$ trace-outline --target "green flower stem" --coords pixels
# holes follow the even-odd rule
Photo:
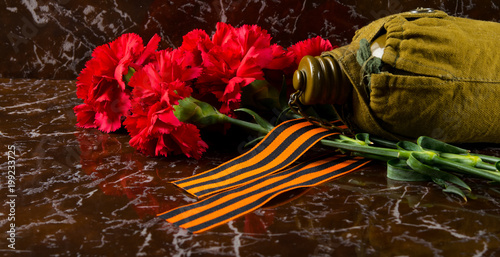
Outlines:
[[[258,133],[267,134],[269,131],[258,124],[245,121],[229,117],[229,116],[221,114],[222,116],[220,117],[223,122],[226,122],[232,124],[248,129],[258,132]]]
[[[397,148],[397,143],[387,140],[379,138],[374,137],[370,137],[370,140],[379,145],[390,148]]]
[[[440,156],[447,159],[455,161],[459,163],[461,163],[466,164],[470,166],[475,166],[479,163],[482,162],[480,157],[475,156],[467,154],[466,155],[462,154],[442,153],[441,152]]]
[[[500,172],[496,171],[495,165],[487,163],[481,161],[477,161],[477,157],[474,156],[440,153],[445,156],[439,156],[439,153],[431,151],[413,151],[393,149],[357,144],[343,142],[339,142],[341,139],[335,139],[333,140],[320,140],[321,144],[330,147],[356,152],[356,155],[360,156],[364,156],[368,158],[382,160],[390,158],[408,159],[412,153],[417,154],[425,161],[440,166],[449,170],[454,170],[495,181],[500,183]],[[457,158],[463,158],[465,161],[457,161]],[[455,159],[448,159],[445,157],[452,157]],[[476,168],[470,165],[476,165]]]
[[[484,161],[496,163],[496,162],[500,162],[500,157],[491,156],[479,154],[472,154],[471,152],[471,155],[477,156],[481,158]]]
[[[465,173],[488,179],[493,181],[500,182],[500,173],[498,172],[482,169],[477,168],[465,165],[440,157],[436,155],[436,156],[433,157],[432,161],[433,163],[444,167],[448,169],[459,171],[463,173]]]
[[[493,171],[497,171],[495,164],[488,163],[483,161],[479,156],[470,154],[458,154],[444,153],[440,153],[440,157],[459,163],[461,163],[469,166]]]
[[[374,154],[363,153],[357,152],[353,152],[353,155],[363,157],[370,159],[375,160],[386,162],[390,160],[391,160],[395,159],[391,157],[382,156]]]
[[[475,166],[476,168],[489,170],[492,171],[496,171],[498,173],[497,167],[493,164],[488,163],[484,162],[480,161],[482,162],[478,162]]]
[[[263,121],[263,119],[251,110],[243,109],[237,109],[243,111],[244,111],[252,115],[257,122],[258,123],[253,123],[233,118],[221,113],[211,105],[205,102],[196,99],[192,97],[188,97],[179,101],[179,103],[174,106],[174,114],[180,121],[194,124],[199,127],[203,127],[223,123],[228,123],[232,124],[255,131],[259,133],[266,134],[272,129],[271,125]]]
[[[408,163],[412,157],[417,158],[423,163],[421,166],[429,165],[431,177],[436,178],[438,172],[440,167],[446,170],[455,171],[479,177],[500,183],[500,171],[497,170],[500,164],[499,160],[500,158],[482,155],[472,154],[466,151],[430,138],[423,138],[419,139],[419,144],[414,146],[408,143],[400,142],[402,144],[397,144],[383,139],[371,138],[366,134],[359,134],[354,138],[350,138],[343,136],[333,139],[325,139],[320,141],[322,145],[342,150],[353,152],[353,155],[379,160],[399,159]],[[225,122],[258,132],[262,134],[267,134],[272,129],[272,125],[263,122],[258,115],[249,110],[241,109],[253,116],[257,123],[249,122],[237,119],[221,114],[216,115],[219,121]],[[470,190],[465,183],[451,182]],[[370,141],[382,146],[370,146]]]
[[[370,146],[356,145],[350,143],[346,143],[340,142],[333,140],[321,140],[320,143],[326,146],[333,147],[345,150],[353,151],[362,153],[373,154],[385,157],[400,158],[407,159],[412,151],[399,150],[395,149],[390,149]]]

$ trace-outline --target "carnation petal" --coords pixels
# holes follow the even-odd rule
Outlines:
[[[237,40],[241,46],[243,53],[245,53],[250,50],[251,47],[258,48],[266,48],[270,47],[271,36],[267,32],[267,31],[256,25],[245,25],[234,30]]]
[[[295,58],[295,54],[291,51],[287,51],[282,47],[276,44],[275,44],[270,48],[272,48],[272,52],[273,58],[271,62],[264,67],[268,69],[279,70],[284,70],[288,68],[292,63],[294,63]]]
[[[223,94],[219,99],[222,103],[220,110],[221,113],[233,116],[232,114],[233,110],[239,108],[241,100],[241,92],[243,87],[251,83],[256,79],[252,78],[246,78],[236,77],[231,79],[227,85]]]
[[[75,124],[79,127],[86,128],[96,128],[95,119],[96,112],[95,114],[95,112],[90,105],[84,103],[76,106],[73,109],[77,118],[77,124]]]
[[[182,126],[180,125],[182,124],[178,119],[175,115],[174,116],[173,110],[164,110],[162,111],[157,113],[158,115],[159,120],[163,121],[162,122],[174,127]]]
[[[143,42],[142,38],[138,35],[134,33],[127,33],[122,35],[113,41],[109,44],[109,48],[114,52],[116,57],[120,59],[131,57],[138,57],[144,48]]]
[[[273,57],[271,48],[259,49],[253,47],[249,49],[247,55],[243,59],[236,73],[236,76],[241,77],[248,77],[256,79],[263,80],[263,76],[264,74],[262,70],[263,67],[270,63]]]
[[[216,24],[216,31],[213,36],[212,38],[212,42],[216,45],[221,46],[228,43],[228,42],[233,41],[234,35],[233,36],[234,31],[234,27],[228,24],[221,22],[220,22]]]
[[[195,29],[183,36],[183,40],[182,44],[179,48],[185,51],[191,52],[197,50],[202,51],[206,51],[210,48],[212,47],[213,43],[211,42],[209,37],[207,33],[203,30],[199,29]]]
[[[156,34],[150,39],[150,40],[140,56],[135,62],[136,65],[141,65],[151,56],[152,56],[157,49],[160,42],[161,41],[161,37]]]
[[[308,55],[315,56],[319,56],[323,52],[332,50],[334,48],[329,41],[324,39],[319,36],[308,39],[297,43],[288,48],[289,51],[293,51],[296,56],[295,64],[298,65],[300,61],[304,56]]]
[[[175,130],[171,135],[173,142],[175,142],[177,148],[188,157],[192,157],[196,159],[200,159],[203,152],[205,152],[208,147],[208,145],[202,140],[198,129],[195,125],[191,124],[183,123],[183,125]]]
[[[121,122],[119,118],[116,118],[116,116],[111,116],[104,112],[98,112],[95,117],[96,123],[98,127],[98,129],[102,131],[107,133],[118,130],[121,126]]]
[[[92,88],[93,84],[92,85],[93,77],[97,72],[96,71],[97,68],[95,63],[97,59],[92,59],[87,62],[85,67],[80,73],[77,79],[77,83],[76,84],[77,88],[76,93],[78,98],[85,100],[87,100],[89,96],[89,93]]]

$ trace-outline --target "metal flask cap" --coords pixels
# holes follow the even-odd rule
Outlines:
[[[303,57],[300,62],[298,68],[295,72],[293,78],[293,83],[294,89],[301,92],[299,99],[301,103],[305,105],[322,104],[343,104],[346,102],[352,87],[347,77],[340,67],[336,60],[330,56],[318,56],[314,57],[309,55]]]

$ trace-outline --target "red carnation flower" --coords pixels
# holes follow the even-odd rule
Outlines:
[[[207,33],[203,30],[195,29],[183,36],[183,40],[182,45],[178,48],[183,51],[192,52],[195,56],[200,57],[198,64],[202,64],[201,56],[201,52],[208,52],[214,45]]]
[[[303,57],[307,55],[315,56],[319,56],[323,52],[332,50],[338,47],[337,46],[333,47],[329,41],[324,39],[318,36],[317,37],[301,41],[291,46],[287,49],[290,53],[291,51],[295,57],[295,68],[297,67]]]
[[[198,128],[194,125],[181,122],[174,114],[174,105],[178,104],[180,100],[191,95],[193,89],[187,84],[201,74],[201,69],[195,65],[193,54],[178,49],[171,51],[159,51],[156,55],[156,61],[149,64],[134,74],[129,84],[133,88],[132,95],[132,114],[127,117],[124,123],[131,136],[130,144],[135,148],[144,153],[153,156],[161,155],[166,156],[172,152],[176,154],[183,153],[187,156],[199,159],[208,146],[201,139]]]
[[[295,56],[292,51],[291,53],[282,47],[276,44],[272,46],[273,53],[273,59],[266,67],[266,69],[273,70],[283,70],[289,67],[295,60]]]
[[[125,82],[123,77],[129,72],[129,66],[137,70],[150,60],[151,56],[156,50],[160,39],[158,35],[153,36],[145,48],[142,40],[137,34],[124,34],[114,41],[108,44],[97,47],[92,54],[92,59],[87,62],[85,67],[80,74],[77,80],[77,94],[78,98],[83,99],[84,103],[74,108],[78,121],[77,126],[88,128],[97,128],[105,132],[115,131],[121,127],[121,118],[127,115],[130,108],[130,91],[126,87]]]
[[[232,115],[232,111],[240,106],[242,88],[256,80],[264,80],[264,74],[263,69],[268,68],[281,68],[285,66],[284,62],[287,58],[276,61],[272,61],[276,58],[283,58],[285,51],[277,45],[270,45],[271,37],[266,31],[255,25],[252,26],[246,25],[236,28],[224,23],[218,23],[211,42],[205,32],[198,30],[192,31],[185,36],[181,49],[191,52],[200,57],[202,65],[204,69],[202,75],[197,79],[196,87],[201,95],[201,100],[206,100],[205,96],[209,94],[215,96],[220,104],[220,112],[225,114]]]

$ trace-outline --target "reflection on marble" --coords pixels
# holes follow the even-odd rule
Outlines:
[[[196,28],[205,29],[210,35],[215,29],[215,24],[220,21],[236,26],[247,24],[257,24],[269,31],[274,38],[274,42],[286,47],[299,41],[318,35],[330,40],[335,45],[344,45],[350,42],[355,30],[378,18],[391,14],[410,10],[420,7],[429,7],[442,10],[452,15],[484,20],[498,21],[499,4],[489,0],[470,1],[432,0],[407,1],[395,0],[362,0],[350,1],[330,0],[286,1],[286,7],[281,1],[271,0],[239,1],[222,0],[218,1],[182,0],[166,1],[155,0],[135,1],[118,1],[114,0],[94,1],[85,1],[63,0],[53,1],[39,0],[23,1],[4,0],[5,7],[0,8],[0,29],[3,38],[0,42],[0,77],[13,78],[75,79],[95,47],[110,41],[124,33],[135,32],[147,40],[157,32],[163,39],[161,48],[179,47],[183,35]]]
[[[289,202],[263,208],[201,234],[191,234],[155,217],[155,214],[196,200],[167,182],[209,169],[234,156],[234,146],[221,145],[210,149],[200,161],[180,157],[162,158],[150,158],[135,152],[129,145],[126,133],[105,134],[95,130],[75,129],[75,118],[72,109],[78,102],[74,93],[74,81],[56,80],[0,80],[0,118],[3,122],[0,128],[0,136],[3,148],[0,168],[7,171],[7,145],[16,146],[15,222],[16,250],[9,251],[5,235],[0,238],[0,253],[5,256],[17,251],[20,256],[90,256],[333,256],[498,256],[500,252],[500,189],[474,179],[467,179],[476,198],[466,203],[454,196],[443,194],[440,188],[428,183],[406,183],[391,181],[386,178],[384,164],[373,164],[362,170],[302,192],[295,192],[299,197]],[[9,209],[4,196],[0,211],[0,231],[8,231],[11,222],[7,220]],[[500,156],[500,146],[477,146],[482,153]],[[0,195],[8,195],[5,173],[1,174]],[[219,134],[209,134],[216,140],[221,138]],[[316,147],[317,154],[325,150]],[[235,137],[234,141],[247,139]],[[293,196],[284,196],[285,201]]]

